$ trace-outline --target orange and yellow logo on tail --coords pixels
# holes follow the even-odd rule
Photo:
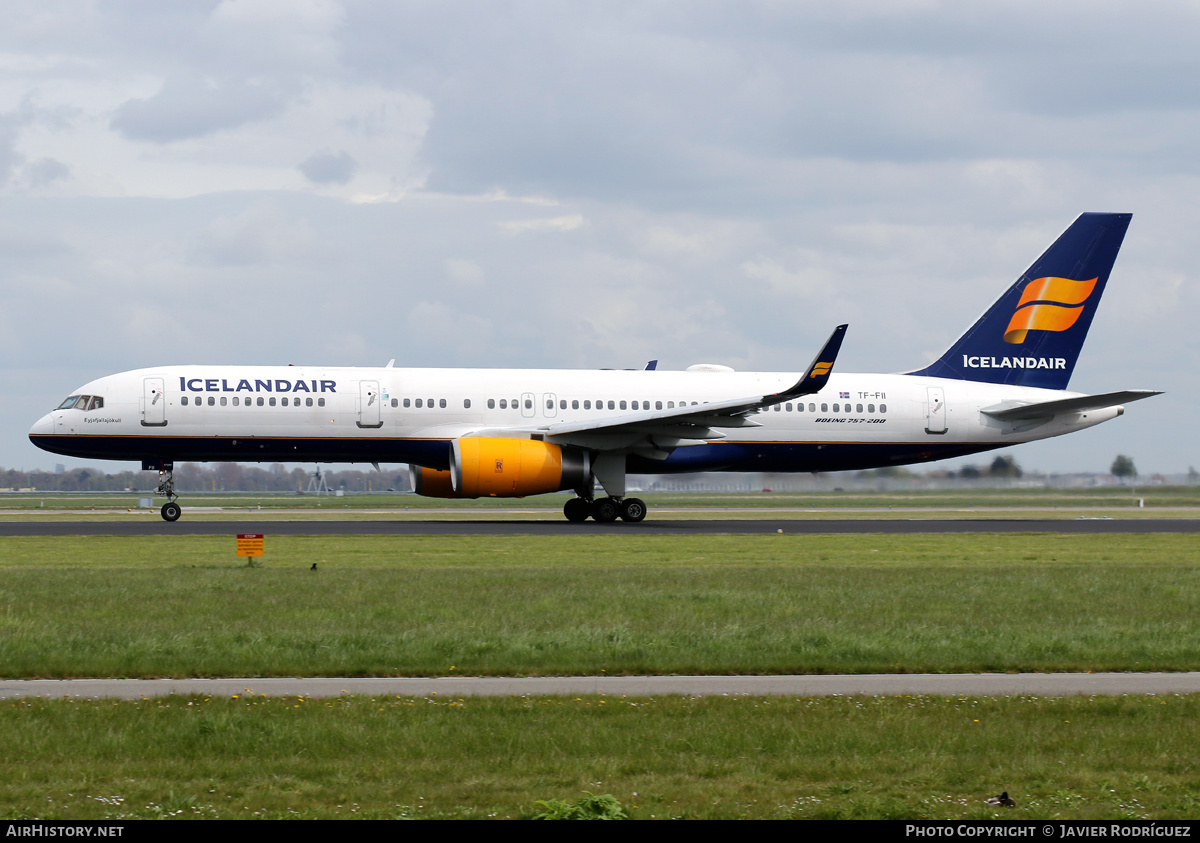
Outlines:
[[[833,366],[833,362],[819,362],[813,366],[811,377],[815,378],[818,377],[828,375]]]
[[[1056,331],[1065,331],[1074,325],[1083,310],[1083,304],[1091,294],[1099,278],[1081,281],[1058,277],[1043,277],[1032,281],[1025,287],[1014,314],[1004,334],[1004,341],[1013,344],[1023,343],[1029,330]]]

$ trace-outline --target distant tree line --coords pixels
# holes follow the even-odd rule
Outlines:
[[[266,468],[235,463],[215,463],[211,464],[178,463],[174,472],[175,487],[182,492],[302,492],[308,491],[312,471],[296,468],[289,471],[281,464],[274,464]],[[76,468],[60,473],[41,471],[26,472],[0,468],[0,489],[33,489],[50,492],[153,491],[158,483],[158,472],[129,471],[106,473],[87,468]],[[341,489],[351,492],[384,491],[405,491],[409,490],[407,469],[393,466],[381,472],[356,470],[322,471],[326,486],[331,492]]]

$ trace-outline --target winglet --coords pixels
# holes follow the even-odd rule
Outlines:
[[[646,371],[651,371],[656,370],[658,360],[656,359],[648,362],[645,368]]]
[[[837,327],[800,379],[789,389],[776,394],[764,397],[764,404],[771,405],[802,396],[819,392],[827,383],[841,346],[848,325],[844,324]]]

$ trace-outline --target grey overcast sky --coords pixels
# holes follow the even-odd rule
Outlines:
[[[850,322],[841,371],[904,371],[935,359],[1080,211],[1132,211],[1134,219],[1071,385],[1082,392],[1154,387],[1169,394],[1130,406],[1124,417],[1088,431],[1013,450],[1022,467],[1047,471],[1106,471],[1116,453],[1132,454],[1142,475],[1200,467],[1196,264],[1200,208],[1200,4],[1179,2],[945,2],[894,0],[855,2],[369,2],[365,0],[9,1],[0,38],[0,466],[28,469],[80,464],[38,451],[27,440],[28,426],[86,380],[116,371],[172,363],[379,365],[394,357],[401,366],[634,367],[656,357],[664,369],[711,361],[749,370],[800,370],[836,323]]]

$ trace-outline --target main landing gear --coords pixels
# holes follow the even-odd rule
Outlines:
[[[155,493],[168,497],[168,502],[163,505],[160,511],[161,517],[168,522],[173,522],[179,519],[182,511],[180,505],[175,502],[177,497],[174,490],[173,481],[173,473],[171,469],[159,469],[159,484]]]
[[[640,522],[646,517],[647,509],[644,501],[637,498],[621,498],[605,497],[593,500],[577,497],[567,501],[564,507],[564,514],[568,520],[574,523],[581,523],[590,517],[598,523],[609,523],[615,521],[618,517],[627,522]]]

